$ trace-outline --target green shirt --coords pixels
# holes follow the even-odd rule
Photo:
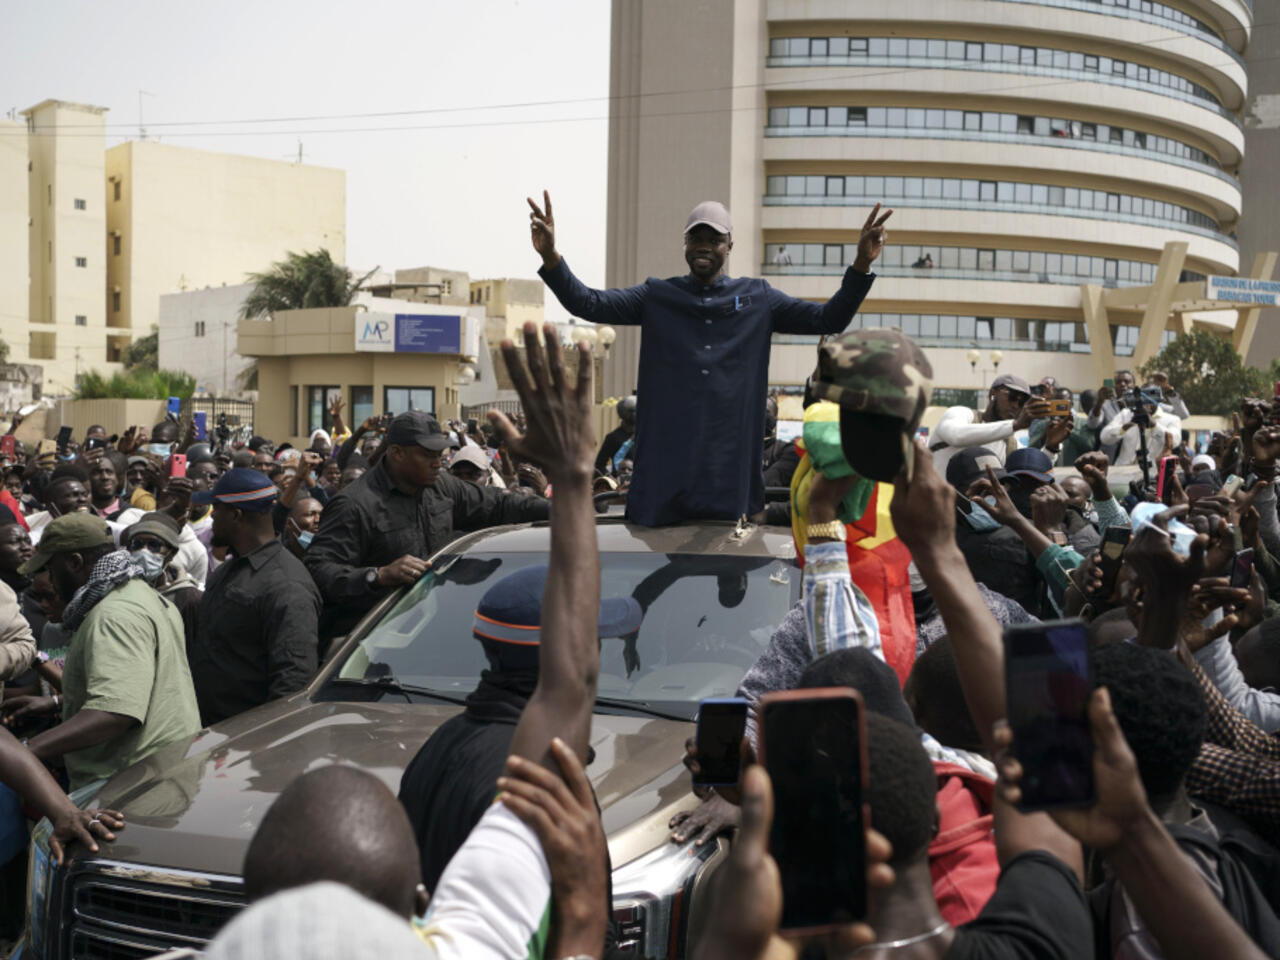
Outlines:
[[[163,745],[198,732],[201,728],[193,685],[186,658],[183,623],[175,607],[144,582],[134,579],[111,592],[92,609],[72,638],[63,673],[64,719],[69,719],[81,710],[90,709],[130,716],[140,722],[123,734],[93,746],[67,753],[64,758],[73,790],[98,778],[106,778],[137,762]]]

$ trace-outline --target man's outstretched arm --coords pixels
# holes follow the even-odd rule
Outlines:
[[[771,288],[769,292],[769,302],[774,332],[805,335],[837,334],[843,331],[849,324],[871,287],[874,277],[870,272],[872,265],[882,251],[887,234],[883,225],[894,211],[889,210],[880,215],[880,203],[868,215],[862,230],[855,261],[845,273],[841,288],[824,304],[791,297]]]
[[[598,614],[600,599],[600,572],[591,489],[595,443],[591,419],[591,351],[580,344],[577,383],[566,383],[563,358],[555,327],[544,325],[545,348],[540,344],[535,325],[527,322],[524,330],[527,370],[511,340],[502,342],[504,359],[522,404],[528,428],[523,436],[505,415],[493,410],[489,416],[515,457],[539,463],[555,490],[550,519],[550,558],[542,608],[538,683],[519,720],[509,753],[560,771],[548,748],[553,737],[560,737],[585,763],[599,668]]]
[[[642,285],[623,289],[599,290],[588,287],[573,274],[556,248],[554,221],[549,193],[544,191],[545,209],[539,207],[533,199],[529,197],[532,245],[544,262],[538,273],[560,302],[573,316],[596,323],[611,323],[617,325],[638,325],[641,321],[646,287]]]

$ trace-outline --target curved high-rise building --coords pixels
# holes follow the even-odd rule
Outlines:
[[[1244,149],[1245,64],[1253,11],[1243,0],[895,0],[706,0],[702,3],[614,0],[609,209],[609,284],[626,284],[655,273],[680,272],[679,235],[686,209],[708,196],[726,201],[735,215],[732,272],[762,275],[793,296],[825,300],[852,257],[866,212],[878,201],[894,209],[888,245],[876,269],[879,277],[857,323],[900,327],[929,348],[939,387],[975,387],[990,381],[996,363],[1034,379],[1050,373],[1077,389],[1097,383],[1086,313],[1089,289],[1150,285],[1164,256],[1163,278],[1237,273],[1241,266],[1234,232],[1242,210],[1238,173]],[[1108,359],[1125,366],[1138,347],[1141,302],[1110,308],[1092,333],[1109,337]],[[812,342],[778,337],[771,376],[778,383],[800,381],[812,366]],[[634,355],[620,340],[611,388],[624,386]]]

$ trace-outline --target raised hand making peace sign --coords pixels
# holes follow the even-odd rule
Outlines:
[[[868,216],[861,231],[856,258],[853,265],[854,269],[864,273],[869,271],[872,263],[877,259],[883,250],[888,235],[884,225],[894,211],[890,209],[880,214],[881,204],[877,203]]]
[[[541,209],[532,198],[526,198],[531,210],[530,216],[532,244],[535,250],[542,258],[545,267],[551,269],[559,262],[560,257],[556,250],[553,212],[548,190],[543,190],[545,210]]]

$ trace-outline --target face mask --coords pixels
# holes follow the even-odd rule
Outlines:
[[[966,519],[972,529],[977,532],[986,532],[1000,528],[1002,524],[997,520],[978,502],[973,502],[971,510]]]
[[[157,579],[163,571],[165,565],[164,558],[160,555],[147,550],[137,550],[130,553],[133,560],[141,566],[146,580],[153,581]]]
[[[296,537],[299,547],[304,551],[308,549],[314,537],[314,532],[305,530],[299,532]]]
[[[148,443],[148,451],[153,454],[160,456],[167,457],[171,451],[171,444],[167,443]]]

